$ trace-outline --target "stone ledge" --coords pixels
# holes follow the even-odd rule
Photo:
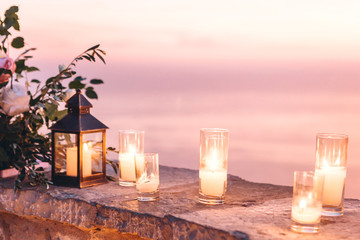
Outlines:
[[[31,187],[27,187],[15,194],[12,189],[12,180],[0,181],[0,210],[9,212],[21,216],[35,216],[73,225],[77,227],[89,229],[98,226],[108,229],[114,229],[122,233],[135,233],[142,238],[159,239],[304,239],[306,236],[289,231],[291,206],[292,188],[290,187],[248,182],[238,177],[228,175],[228,190],[226,196],[226,204],[219,206],[205,206],[197,203],[198,189],[198,172],[192,170],[160,166],[160,201],[147,203],[135,201],[136,193],[135,188],[124,188],[113,182],[107,184],[84,189],[69,188],[53,186],[48,190]],[[334,218],[322,218],[321,233],[311,236],[312,239],[360,239],[360,200],[345,199],[345,216]]]

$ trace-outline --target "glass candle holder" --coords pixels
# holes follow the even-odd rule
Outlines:
[[[199,179],[199,203],[214,205],[224,203],[227,184],[227,175],[228,155],[229,135],[229,131],[225,129],[208,128],[206,129],[201,129],[200,134],[200,156]]]
[[[316,162],[315,171],[324,175],[324,188],[322,201],[323,207],[322,214],[326,216],[338,216],[343,215],[343,207],[344,195],[346,172],[347,156],[348,136],[340,134],[318,134],[316,140]]]
[[[292,204],[291,220],[292,220],[291,226],[291,230],[296,232],[305,233],[316,233],[319,231],[320,221],[322,209],[322,196],[324,176],[321,174],[310,171],[296,171],[294,174],[293,199]]]
[[[122,186],[135,186],[136,182],[135,163],[135,155],[144,152],[144,131],[134,130],[120,130],[119,133],[119,184]]]
[[[136,174],[136,188],[138,196],[137,199],[140,201],[156,201],[159,197],[159,166],[158,153],[145,153],[143,154],[135,154]]]

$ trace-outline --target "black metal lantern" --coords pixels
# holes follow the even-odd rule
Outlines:
[[[91,103],[82,95],[80,90],[77,90],[75,94],[65,103],[69,113],[51,127],[52,133],[52,154],[53,158],[52,165],[52,180],[55,185],[84,188],[108,182],[106,181],[106,129],[109,128],[90,114]]]

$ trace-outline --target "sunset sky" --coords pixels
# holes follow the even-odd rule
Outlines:
[[[43,1],[37,0],[25,1],[1,0],[1,13],[13,4],[20,7],[21,36],[25,37],[27,47],[37,47],[32,63],[42,70],[30,76],[43,79],[56,73],[58,64],[65,64],[82,51],[98,43],[107,53],[106,64],[79,64],[77,69],[80,75],[104,79],[105,84],[96,89],[99,94],[99,100],[93,102],[95,108],[91,111],[110,127],[107,136],[109,146],[118,146],[118,130],[132,128],[145,130],[145,151],[159,151],[160,164],[198,169],[199,131],[202,127],[229,128],[230,135],[229,172],[249,180],[291,185],[294,170],[310,170],[314,167],[315,155],[315,135],[319,132],[336,132],[349,134],[349,166],[346,195],[360,198],[360,175],[360,126],[360,19],[359,15],[360,1],[310,1],[264,0],[242,1],[186,0],[106,1],[84,0]]]
[[[294,60],[307,62],[317,60],[346,61],[359,60],[360,22],[358,15],[360,1],[291,1],[281,0],[243,1],[235,0],[227,2],[210,0],[189,1],[185,0],[117,1],[110,0],[101,2],[92,0],[66,1],[12,1],[6,0],[1,2],[3,7],[17,4],[21,6],[21,16],[23,33],[27,36],[28,44],[42,46],[50,42],[54,45],[59,45],[71,51],[100,41],[109,52],[109,56],[128,61],[162,61],[189,62],[208,61],[212,62],[227,61],[246,61],[250,62],[265,61],[283,61]],[[56,47],[53,51],[66,57],[68,52]]]

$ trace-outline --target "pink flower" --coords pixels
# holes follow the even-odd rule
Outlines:
[[[11,70],[12,73],[14,73],[16,68],[16,64],[15,64],[14,60],[7,55],[3,53],[0,53],[0,68],[7,69],[7,70]],[[7,82],[11,75],[9,74],[1,74],[0,77],[0,84],[3,83]]]

